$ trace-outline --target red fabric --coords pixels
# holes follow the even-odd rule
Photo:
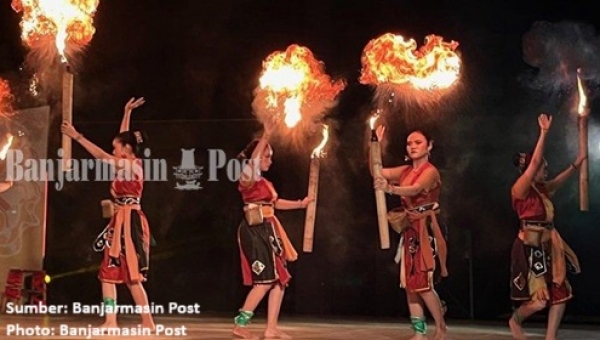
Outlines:
[[[129,274],[127,263],[125,256],[122,254],[119,256],[120,266],[111,266],[110,263],[109,248],[105,247],[103,254],[103,258],[101,263],[98,278],[103,282],[119,284],[124,283],[131,283],[131,281],[128,274]]]
[[[267,202],[274,203],[277,199],[277,194],[271,182],[264,178],[261,178],[256,181],[250,186],[245,186],[240,183],[238,185],[238,189],[242,196],[242,198],[245,203],[260,202]]]
[[[275,266],[278,277],[278,283],[285,286],[291,281],[291,276],[285,265],[285,260],[280,256],[275,256]],[[252,274],[251,267],[240,246],[240,250],[242,273],[243,285],[247,286],[251,286],[254,284]]]
[[[132,178],[120,178],[118,173],[113,182],[112,181],[111,190],[112,194],[116,197],[140,197],[142,196],[144,176],[143,173],[142,161],[139,159],[134,159],[132,168],[134,168],[133,171]]]
[[[404,252],[403,256],[405,268],[406,282],[406,290],[413,292],[417,292],[426,291],[432,288],[430,284],[429,271],[419,270],[427,267],[421,252],[422,247],[430,247],[430,244],[420,244],[416,254],[410,254],[409,243],[411,238],[418,241],[420,238],[420,228],[427,228],[420,220],[411,221],[411,226],[403,231]],[[441,189],[441,183],[437,183],[435,187],[428,191],[422,191],[419,195],[410,197],[401,197],[403,207],[410,208],[419,206],[430,203],[438,202]],[[414,167],[410,166],[400,175],[399,182],[401,186],[407,186],[414,185],[424,171],[431,167],[435,167],[431,163],[427,162],[416,171],[412,171]],[[412,177],[408,176],[412,173]]]
[[[531,189],[525,199],[521,199],[512,197],[512,202],[513,208],[516,212],[520,220],[525,220],[546,221],[546,210],[544,206],[542,198],[536,191],[536,190]],[[536,184],[536,188],[543,194],[548,195],[546,188],[541,184]]]
[[[260,202],[266,202],[273,203],[277,200],[278,196],[271,182],[266,179],[261,177],[250,186],[245,186],[240,183],[237,188],[240,192],[245,203]],[[283,285],[287,285],[291,279],[291,276],[285,266],[285,260],[280,256],[275,256],[275,267],[279,280],[278,282]],[[248,286],[253,284],[252,274],[252,270],[249,262],[245,256],[240,244],[239,245],[243,283],[243,284]]]
[[[419,206],[430,203],[437,202],[439,201],[441,186],[438,182],[438,185],[433,189],[427,192],[423,191],[419,195],[411,197],[402,197],[402,205],[407,208]],[[419,178],[423,171],[434,166],[428,162],[416,171],[414,176],[411,180],[407,180],[408,176],[414,168],[410,165],[401,175],[399,179],[400,186],[409,186],[415,184]]]
[[[240,243],[238,243],[239,253],[240,251],[241,266],[243,282],[243,285],[250,286],[254,283],[253,282],[251,267],[248,260],[245,255],[242,248]]]
[[[565,283],[559,286],[552,283],[549,283],[548,287],[550,298],[548,302],[549,305],[554,305],[558,304],[563,303],[572,298],[572,293],[570,287]]]
[[[100,267],[98,277],[102,282],[117,283],[134,283],[144,281],[137,269],[130,273],[125,254],[122,251],[119,256],[120,267],[110,266],[110,247],[105,247],[103,251],[103,258]],[[150,232],[146,215],[140,210],[133,210],[130,214],[139,214],[143,235],[143,251],[145,254],[149,254]],[[113,243],[112,237],[114,237],[113,232],[109,232],[109,241],[112,245]],[[136,254],[133,248],[131,256],[145,256],[141,254]],[[109,225],[114,225],[115,220],[114,215]],[[137,276],[138,277],[132,280],[131,275]],[[114,230],[113,226],[109,227]]]
[[[403,255],[405,263],[406,279],[406,290],[413,292],[425,291],[431,289],[428,271],[422,271],[418,268],[422,268],[423,257],[418,254],[414,257],[410,252],[408,243],[411,238],[419,240],[419,235],[416,229],[412,227],[406,229],[403,235],[404,239],[404,253]],[[423,246],[429,246],[428,244]]]

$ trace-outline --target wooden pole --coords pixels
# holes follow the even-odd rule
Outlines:
[[[320,158],[317,156],[313,156],[310,163],[308,196],[315,199],[309,203],[307,207],[304,228],[303,251],[309,253],[313,251],[314,235],[314,230],[316,215],[316,211],[318,191],[319,182],[320,162]]]
[[[67,121],[72,125],[73,109],[73,75],[70,71],[70,67],[66,65],[63,72],[62,83],[62,117],[63,121]],[[72,146],[72,139],[66,135],[62,134],[62,170],[67,171],[71,170]]]
[[[390,243],[387,214],[387,205],[384,191],[380,189],[376,189],[375,194],[377,211],[379,232],[381,249],[389,249]],[[370,154],[372,169],[372,171],[374,178],[382,177],[382,164],[381,147],[376,135],[375,130],[371,130],[371,139]]]
[[[580,211],[589,211],[589,198],[588,185],[589,173],[588,150],[588,109],[586,108],[584,113],[578,117],[579,139],[579,145],[580,151],[585,157],[580,167],[579,172],[579,189]]]

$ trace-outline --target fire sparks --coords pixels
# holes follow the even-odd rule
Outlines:
[[[578,113],[579,115],[583,115],[587,114],[587,97],[582,83],[581,76],[580,78],[581,69],[577,69],[577,81],[579,97],[578,108]]]
[[[54,40],[54,43],[63,62],[67,62],[67,46],[73,46],[77,49],[88,44],[95,32],[93,25],[93,17],[100,0],[12,0],[12,8],[17,12],[23,12],[21,24],[23,41],[30,47],[35,48],[50,40]]]
[[[324,156],[325,154],[323,150],[329,138],[329,126],[327,125],[323,125],[322,136],[323,137],[321,142],[313,151],[311,155],[311,158],[320,158]]]
[[[14,138],[15,137],[10,134],[7,137],[7,141],[4,145],[0,150],[0,158],[1,160],[5,160],[8,152],[12,144]]]
[[[29,83],[29,92],[30,92],[32,96],[38,96],[39,94],[38,88],[39,80],[37,74],[34,74],[30,80]]]
[[[297,45],[291,45],[284,51],[277,51],[269,55],[263,63],[263,70],[259,80],[259,89],[264,92],[264,102],[260,105],[269,110],[275,110],[275,115],[284,115],[284,122],[290,128],[294,126],[312,111],[308,107],[315,103],[327,101],[334,101],[336,97],[345,87],[345,81],[333,81],[324,71],[324,63],[317,60],[308,48]]]
[[[399,85],[408,84],[418,89],[441,89],[450,87],[458,78],[460,72],[461,60],[455,51],[459,44],[455,41],[445,42],[441,36],[429,35],[425,38],[425,45],[417,50],[417,45],[414,39],[405,40],[402,36],[388,33],[370,41],[364,49],[362,59],[363,69],[359,81],[363,84],[379,85],[385,83]]]

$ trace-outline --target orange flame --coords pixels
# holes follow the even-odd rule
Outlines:
[[[6,143],[0,150],[0,158],[1,160],[5,160],[9,149],[10,149],[11,146],[14,138],[12,134],[9,134],[7,138],[7,142]]]
[[[10,86],[9,86],[8,82],[0,78],[0,115],[8,115],[12,114],[12,107],[11,103],[13,98],[11,92]]]
[[[583,115],[587,114],[587,97],[585,91],[583,87],[582,81],[580,77],[581,69],[577,69],[577,81],[579,97],[578,109],[578,113],[579,115]]]
[[[259,80],[260,89],[266,91],[265,104],[268,108],[282,110],[285,116],[284,121],[288,127],[294,127],[302,118],[302,109],[312,101],[333,100],[345,88],[345,82],[339,81],[333,82],[324,71],[324,64],[320,61],[316,60],[313,54],[308,48],[297,45],[291,45],[284,51],[276,51],[269,55],[263,62],[263,70]]]
[[[457,80],[460,72],[461,62],[459,57],[454,51],[459,45],[457,41],[444,42],[442,36],[428,35],[425,39],[425,45],[418,50],[414,39],[404,40],[403,36],[387,33],[377,38],[371,40],[363,50],[362,61],[363,67],[361,76],[359,80],[362,84],[378,85],[383,83],[402,84],[409,84],[418,89],[448,88]]]
[[[320,158],[324,156],[325,154],[323,150],[328,140],[329,136],[329,126],[327,125],[323,125],[323,127],[322,134],[323,138],[321,142],[313,151],[311,155],[311,158]]]
[[[54,39],[57,50],[60,55],[63,62],[66,62],[66,48],[68,44],[72,44],[80,46],[84,46],[88,44],[95,32],[93,25],[93,17],[100,0],[12,0],[12,8],[17,12],[23,12],[23,16],[21,22],[22,34],[22,38],[29,47],[36,47],[39,43],[48,39]]]

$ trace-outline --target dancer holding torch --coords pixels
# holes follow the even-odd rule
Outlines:
[[[291,337],[278,329],[278,320],[285,289],[290,282],[291,276],[287,269],[287,261],[296,261],[297,253],[290,241],[285,230],[274,213],[277,210],[305,209],[314,198],[306,197],[301,200],[289,200],[280,198],[270,182],[261,173],[268,171],[272,163],[273,150],[268,141],[275,126],[272,122],[265,123],[265,129],[262,137],[249,143],[238,157],[246,163],[238,187],[244,203],[244,217],[238,229],[238,240],[240,252],[243,281],[244,285],[252,286],[241,309],[234,319],[235,325],[232,333],[237,337],[244,339],[258,339],[246,327],[253,316],[255,309],[266,294],[269,293],[268,301],[267,324],[264,334],[264,338],[291,339]]]
[[[129,127],[131,111],[145,103],[143,98],[136,99],[132,98],[125,106],[120,132],[113,140],[112,144],[114,149],[112,155],[107,153],[82,135],[68,121],[64,121],[61,127],[62,133],[77,141],[83,147],[94,157],[115,167],[116,176],[111,185],[110,189],[114,202],[114,210],[109,226],[106,231],[108,244],[103,248],[103,259],[101,263],[98,277],[102,284],[103,303],[105,310],[105,323],[100,327],[104,329],[117,327],[117,295],[116,284],[126,284],[135,302],[141,309],[142,328],[154,331],[155,325],[150,310],[147,295],[143,285],[147,278],[149,266],[150,231],[148,221],[140,206],[144,182],[143,166],[140,158],[146,138],[141,131],[130,131]]]
[[[438,202],[441,186],[441,177],[436,167],[429,162],[429,154],[433,147],[433,141],[421,131],[414,131],[408,135],[406,150],[412,164],[389,168],[383,168],[381,172],[382,177],[374,177],[374,189],[383,190],[392,195],[397,195],[401,197],[402,206],[391,211],[388,219],[394,230],[402,235],[396,259],[400,266],[400,286],[405,288],[414,336],[412,340],[426,339],[427,329],[425,314],[425,305],[434,319],[436,327],[433,340],[445,340],[446,326],[442,302],[434,289],[434,274],[444,277],[448,276],[446,265],[446,243],[436,217],[439,212]],[[385,134],[385,126],[378,126],[377,137],[380,142]]]
[[[564,184],[566,180],[576,172],[586,158],[585,151],[581,149],[577,159],[550,181],[546,179],[548,165],[543,155],[547,135],[552,123],[552,117],[542,113],[538,118],[540,134],[533,153],[516,153],[514,163],[521,174],[511,188],[512,205],[520,220],[520,230],[513,244],[511,254],[511,299],[521,303],[508,322],[514,339],[526,339],[521,324],[527,317],[549,306],[546,340],[554,340],[565,310],[566,302],[572,298],[571,287],[566,277],[567,269],[579,274],[580,268],[577,257],[571,249],[563,240],[553,224],[554,206],[550,199],[556,190]]]

